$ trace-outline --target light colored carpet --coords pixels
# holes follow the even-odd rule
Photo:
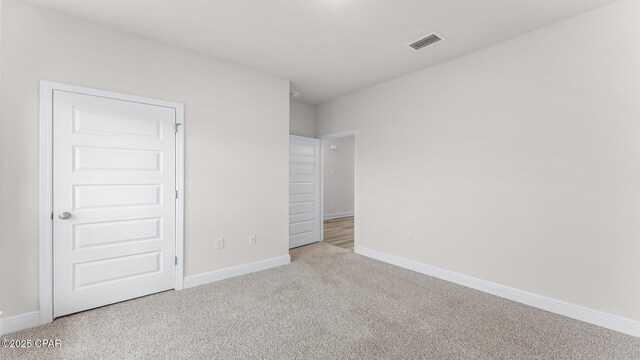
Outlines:
[[[292,250],[293,262],[286,266],[177,292],[171,291],[109,306],[62,318],[49,325],[5,336],[25,339],[62,338],[62,348],[50,350],[10,350],[0,348],[0,359],[32,358],[37,359],[418,359],[640,359],[640,340],[476,291],[366,258],[335,246],[321,243]]]

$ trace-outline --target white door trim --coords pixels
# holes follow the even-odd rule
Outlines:
[[[359,164],[360,155],[359,146],[359,135],[358,130],[350,130],[341,132],[324,135],[318,137],[321,141],[323,140],[334,139],[343,137],[354,136],[354,249],[359,243],[360,230],[359,203],[359,171],[360,173]],[[320,155],[320,175],[321,179],[320,196],[321,225],[321,241],[324,241],[324,206],[323,202],[324,194],[324,173],[323,175],[324,161],[321,150]]]
[[[175,109],[176,113],[177,132],[176,137],[176,187],[178,194],[176,201],[176,256],[178,260],[175,273],[175,290],[183,289],[184,271],[184,109],[184,104],[124,94],[41,80],[40,85],[40,136],[39,143],[40,147],[39,182],[39,304],[40,324],[45,324],[53,321],[53,253],[52,249],[53,233],[52,222],[53,204],[52,200],[53,192],[53,126],[52,122],[53,114],[53,91],[57,90],[114,99],[167,107]]]

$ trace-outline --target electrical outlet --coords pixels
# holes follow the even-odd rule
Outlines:
[[[414,237],[413,233],[408,233],[407,236],[407,242],[411,242],[410,243],[414,241]]]
[[[249,239],[249,243],[251,244],[255,244],[256,242],[256,238],[257,238],[256,234],[251,234]]]
[[[224,238],[220,238],[215,241],[215,245],[216,249],[221,250],[219,249],[224,249]]]

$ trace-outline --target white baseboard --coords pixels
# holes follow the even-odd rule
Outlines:
[[[354,216],[354,212],[352,211],[348,212],[338,212],[334,213],[326,214],[323,216],[324,220],[336,219],[337,218],[347,217]]]
[[[4,318],[0,318],[0,335],[8,334],[14,332],[41,325],[40,324],[40,316],[39,311],[35,311],[26,313]]]
[[[188,288],[226,279],[251,273],[283,265],[290,264],[290,255],[278,257],[251,263],[219,270],[207,273],[190,276],[184,278],[184,288]],[[35,311],[4,318],[0,318],[0,335],[11,333],[40,325],[40,315],[39,311]]]
[[[184,288],[188,288],[222,280],[239,276],[276,267],[289,264],[291,260],[290,255],[287,255],[254,262],[205,273],[184,277]]]
[[[464,286],[554,313],[630,335],[640,338],[640,321],[633,320],[577,305],[554,299],[469,276],[386,253],[361,247],[355,245],[355,253],[404,268]]]

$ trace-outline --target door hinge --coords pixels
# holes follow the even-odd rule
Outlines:
[[[52,211],[51,215],[50,219],[51,218],[52,221],[54,219],[54,215]]]
[[[178,199],[178,190],[176,190],[175,193],[175,199]]]
[[[179,126],[182,124],[178,123],[175,123],[175,133],[178,133],[179,129]]]
[[[175,265],[178,265],[178,258],[179,257],[175,256]]]

